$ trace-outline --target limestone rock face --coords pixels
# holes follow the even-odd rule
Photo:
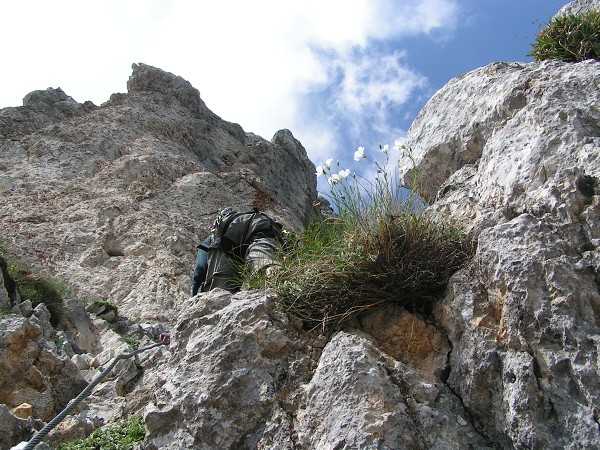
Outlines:
[[[435,320],[447,333],[451,346],[447,383],[473,418],[476,431],[503,448],[588,448],[600,446],[597,406],[600,395],[600,373],[598,360],[600,297],[600,219],[600,91],[600,65],[595,60],[578,63],[545,62],[540,64],[495,63],[452,80],[431,99],[407,133],[418,167],[430,182],[422,191],[424,197],[435,200],[427,213],[445,216],[473,230],[479,238],[474,264],[453,276],[445,299],[434,309]],[[408,177],[415,171],[406,160],[402,162]]]
[[[75,397],[87,384],[79,370],[68,357],[59,354],[54,346],[47,341],[53,336],[48,334],[52,329],[46,318],[33,315],[29,318],[10,316],[0,318],[0,365],[2,376],[2,384],[0,388],[0,403],[17,406],[26,403],[31,404],[33,416],[47,421],[53,418],[54,414],[66,406],[69,400]]]
[[[474,428],[458,399],[438,377],[430,381],[418,370],[379,350],[380,344],[364,332],[353,329],[337,333],[327,344],[327,339],[293,329],[285,315],[278,312],[269,296],[262,292],[244,292],[232,295],[220,289],[199,295],[183,304],[181,317],[174,330],[170,358],[164,361],[153,403],[146,408],[144,418],[148,432],[145,448],[261,448],[466,448],[493,448]],[[401,338],[402,333],[392,327],[388,334],[392,340]],[[390,325],[389,321],[379,319],[379,325]],[[401,315],[397,320],[408,322]]]
[[[314,216],[313,204],[317,200],[314,167],[301,143],[287,130],[279,130],[270,142],[218,117],[204,104],[197,89],[180,77],[144,64],[134,64],[126,94],[114,94],[103,106],[76,102],[59,88],[33,92],[26,96],[21,107],[0,109],[0,217],[2,245],[33,268],[58,279],[74,289],[73,298],[65,298],[65,316],[60,330],[53,330],[45,315],[18,297],[0,276],[0,305],[3,314],[12,311],[0,324],[1,337],[6,341],[0,375],[0,401],[11,409],[25,402],[32,404],[33,421],[49,420],[118,354],[131,352],[130,344],[149,345],[157,334],[170,330],[181,316],[180,307],[188,299],[196,247],[208,233],[217,212],[227,205],[243,211],[258,207],[290,229],[299,230]],[[156,374],[168,352],[162,347],[119,362],[110,375],[102,381],[75,414],[47,437],[54,445],[104,424],[142,412],[161,383]],[[90,317],[84,306],[99,299],[119,307],[114,317]],[[14,437],[29,434],[36,423],[20,421],[13,415],[5,431]]]
[[[400,163],[407,178],[420,171],[427,182],[420,192],[431,203],[425,214],[443,216],[471,230],[479,242],[473,263],[453,276],[445,293],[425,312],[388,308],[362,315],[333,333],[308,332],[278,309],[269,291],[243,291],[234,295],[218,290],[188,298],[195,245],[208,230],[215,212],[225,205],[261,208],[294,229],[308,222],[316,195],[314,169],[301,145],[288,130],[279,131],[269,142],[215,116],[202,101],[198,91],[182,78],[142,64],[134,65],[127,94],[115,94],[104,105],[79,104],[56,88],[30,94],[22,107],[0,110],[0,221],[5,242],[30,262],[74,285],[77,299],[107,300],[119,307],[112,322],[90,316],[77,301],[67,301],[64,330],[52,330],[45,308],[12,300],[14,291],[0,286],[0,301],[11,303],[13,313],[0,317],[0,404],[0,445],[4,448],[26,438],[35,420],[47,419],[119,353],[129,351],[133,336],[144,346],[160,332],[171,330],[171,343],[117,364],[115,370],[49,440],[54,446],[66,437],[81,437],[101,424],[143,413],[147,433],[141,449],[428,448],[600,448],[598,403],[600,399],[600,250],[600,64],[590,61],[579,63],[495,63],[454,79],[432,98],[408,131],[416,168],[404,159]],[[9,410],[29,402],[34,419],[19,419]]]
[[[579,14],[584,13],[592,9],[600,11],[600,0],[576,0],[567,4],[561,8],[557,14],[557,16],[562,15]]]
[[[181,316],[174,329],[170,360],[165,362],[161,373],[162,385],[155,394],[154,403],[147,408],[144,417],[148,432],[147,445],[152,448],[285,448],[293,442],[293,424],[289,411],[294,410],[299,384],[308,381],[310,360],[306,355],[307,343],[291,331],[286,316],[275,312],[273,303],[263,292],[232,294],[219,289],[189,299],[182,307]]]
[[[277,132],[272,143],[219,118],[207,108],[196,89],[180,77],[143,64],[134,64],[127,94],[113,94],[112,99],[99,107],[87,107],[76,102],[59,89],[34,92],[25,97],[23,107],[0,110],[0,180],[2,237],[16,253],[43,266],[54,275],[65,279],[77,289],[79,295],[90,300],[107,300],[117,305],[130,319],[169,322],[174,321],[178,305],[187,298],[191,289],[190,273],[195,257],[195,246],[204,239],[217,212],[227,205],[246,211],[256,206],[294,230],[303,227],[313,214],[312,205],[317,198],[314,168],[302,146],[287,129]]]
[[[458,400],[443,383],[428,383],[407,366],[378,350],[366,335],[354,332],[340,332],[325,347],[311,382],[305,388],[305,402],[297,414],[296,426],[299,448],[405,448],[418,449],[441,448],[449,449],[476,448],[490,448],[484,439],[473,429]]]

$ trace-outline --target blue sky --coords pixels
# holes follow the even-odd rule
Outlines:
[[[106,0],[102,1],[60,0],[21,0],[4,4],[0,20],[0,35],[5,63],[0,91],[0,107],[21,105],[22,98],[32,90],[59,87],[79,102],[90,100],[100,105],[115,92],[125,92],[132,63],[143,62],[184,77],[196,87],[209,108],[222,117],[269,140],[278,129],[287,128],[302,142],[315,165],[331,157],[354,170],[352,155],[359,145],[371,153],[380,145],[402,138],[427,99],[453,77],[495,61],[527,61],[536,32],[568,1],[550,0],[291,0],[284,2],[273,0]]]

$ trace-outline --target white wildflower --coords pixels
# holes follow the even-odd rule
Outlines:
[[[359,146],[357,150],[354,154],[354,159],[355,161],[359,161],[361,159],[366,158],[366,154],[365,156],[364,151],[365,150],[363,146]]]
[[[326,173],[324,165],[321,164],[316,167],[316,174],[317,178],[322,175],[325,175]]]
[[[407,144],[405,139],[398,139],[394,141],[394,146],[393,148],[397,150],[402,150],[407,148]]]
[[[339,184],[340,178],[339,174],[334,174],[328,179],[328,183],[331,185]]]
[[[347,179],[350,174],[350,169],[344,169],[339,172],[338,175],[340,178]]]

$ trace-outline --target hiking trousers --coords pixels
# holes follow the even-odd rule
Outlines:
[[[237,291],[241,286],[241,276],[240,272],[241,264],[246,263],[251,264],[251,269],[253,274],[268,266],[277,265],[281,265],[278,259],[279,245],[277,239],[273,237],[261,236],[256,236],[249,244],[245,254],[243,261],[231,256],[218,247],[210,247],[208,255],[208,263],[207,278],[202,289],[203,292],[209,291],[216,288],[221,288],[233,292]]]

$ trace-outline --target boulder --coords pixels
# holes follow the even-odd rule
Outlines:
[[[411,167],[408,159],[402,163],[408,177],[420,169],[429,183],[422,188],[422,196],[434,200],[426,214],[445,217],[473,231],[479,240],[473,264],[453,276],[445,298],[434,308],[434,319],[447,333],[450,345],[447,386],[461,399],[479,434],[502,448],[588,448],[600,446],[596,405],[600,396],[598,349],[600,294],[598,284],[600,221],[600,116],[599,103],[600,65],[593,60],[574,64],[559,62],[528,63],[495,63],[452,80],[431,99],[410,128],[408,135],[418,167]]]
[[[600,0],[576,0],[567,4],[560,9],[556,16],[564,15],[579,14],[584,13],[590,10],[595,10],[600,11]]]
[[[144,419],[147,429],[146,448],[288,448],[293,441],[293,427],[290,411],[294,409],[300,382],[306,382],[310,365],[302,354],[307,344],[297,337],[297,332],[290,331],[286,317],[276,312],[273,302],[263,292],[243,292],[234,295],[219,289],[190,298],[183,306],[181,317],[174,329],[171,347],[171,358],[163,364],[159,377],[163,381],[155,393],[154,402],[146,408]]]
[[[0,403],[0,448],[5,449],[9,449],[14,445],[28,440],[31,427],[31,424],[27,420],[17,417],[11,413],[5,405]]]
[[[353,332],[339,332],[325,347],[311,382],[304,386],[305,397],[301,407],[297,412],[294,428],[297,434],[297,444],[299,448],[403,448],[420,449],[439,448],[450,449],[473,448],[494,448],[493,444],[481,436],[472,425],[459,400],[443,383],[431,383],[422,378],[413,370],[376,349],[369,337]]]
[[[2,382],[0,389],[0,402],[12,408],[17,407],[23,403],[30,403],[33,417],[48,421],[68,404],[68,402],[79,394],[87,384],[79,370],[66,355],[59,355],[51,344],[47,343],[44,336],[45,325],[35,316],[26,318],[11,315],[0,318],[0,363]]]

